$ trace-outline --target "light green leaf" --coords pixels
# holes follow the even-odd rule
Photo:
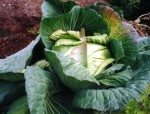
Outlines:
[[[97,43],[103,45],[104,45],[108,44],[109,40],[110,40],[106,34],[98,35],[97,34],[93,36],[87,36],[87,42],[93,43]]]
[[[114,58],[108,58],[107,60],[106,58],[96,70],[95,74],[93,75],[95,76],[99,74],[103,71],[104,71],[107,66],[112,64],[115,60]]]
[[[15,82],[1,81],[0,84],[0,89],[1,87],[0,92],[0,107],[4,106],[12,102],[18,98],[25,94],[24,83],[25,82]]]
[[[94,109],[102,111],[110,110],[114,111],[112,110],[124,109],[128,101],[129,101],[134,98],[139,101],[139,95],[144,91],[146,86],[149,81],[150,83],[150,56],[146,55],[141,55],[137,60],[135,65],[136,66],[132,68],[133,72],[132,75],[132,80],[131,80],[127,83],[125,87],[121,87],[105,89],[101,89],[97,90],[91,89],[81,91],[76,94],[74,101],[74,105],[77,107],[87,109]]]
[[[40,27],[40,33],[43,42],[46,47],[47,48],[51,48],[53,46],[54,42],[54,41],[49,38],[52,34],[54,32],[58,30],[68,31],[69,30],[73,30],[78,31],[82,28],[84,28],[86,32],[87,35],[91,35],[95,32],[99,32],[103,34],[104,33],[108,33],[108,30],[106,25],[101,16],[95,11],[91,9],[86,7],[87,8],[81,8],[78,6],[76,6],[72,8],[70,12],[63,14],[55,18],[51,18],[49,19],[47,18],[42,20]]]
[[[50,67],[50,66],[49,62],[43,59],[43,60],[38,61],[32,66],[36,66],[42,68],[42,69]]]
[[[72,39],[77,40],[79,41],[80,40],[80,36],[79,31],[73,31],[69,30],[69,31],[58,30],[53,33],[52,34],[50,37],[52,40],[57,40],[55,41],[62,39],[71,39],[74,40]]]
[[[26,83],[26,87],[28,102],[30,110],[30,114],[88,114],[86,113],[82,113],[82,110],[74,109],[72,106],[72,97],[73,99],[72,93],[69,93],[69,91],[58,93],[60,90],[59,84],[58,81],[54,75],[47,71],[41,69],[37,67],[27,67],[27,69],[25,73]],[[90,114],[92,114],[91,112]]]
[[[110,42],[109,46],[110,44],[110,49],[114,58],[115,58],[116,62],[118,62],[118,60],[119,60],[124,57],[125,57],[124,52],[123,45],[122,47],[122,42],[116,39],[111,39]]]
[[[42,8],[42,16],[43,20],[45,18],[50,18],[55,17],[64,13],[65,13],[69,12],[72,8],[72,7],[76,5],[76,3],[72,1],[62,2],[64,1],[58,0],[45,0],[42,5],[41,10]]]
[[[28,106],[27,100],[27,96],[24,96],[18,99],[12,103],[8,112],[6,113],[9,114],[29,114],[30,112]]]
[[[73,56],[72,51],[78,47],[79,46],[81,46],[83,42],[82,41],[78,41],[71,39],[61,39],[59,40],[58,40],[52,48],[52,50],[54,50],[61,53],[66,56],[71,56],[76,57],[74,56]]]
[[[54,47],[61,46],[78,46],[82,44],[83,42],[82,41],[78,41],[71,39],[62,39],[58,40],[55,44]]]
[[[57,52],[55,51],[47,50],[46,48],[45,53],[45,54],[47,61],[49,61],[53,69],[59,78],[62,82],[64,84],[68,87],[75,91],[77,91],[83,89],[90,88],[88,87],[93,87],[93,85],[98,84],[98,81],[93,77],[92,77],[86,68],[78,62]]]

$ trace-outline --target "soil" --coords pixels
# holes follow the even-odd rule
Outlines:
[[[0,0],[0,30],[4,30],[10,33],[12,33],[25,32],[27,28],[31,28],[35,26],[39,25],[39,24],[41,20],[41,12],[40,8],[43,0]]]
[[[0,0],[0,59],[4,58],[17,52],[29,45],[31,41],[35,39],[37,35],[36,32],[37,32],[39,28],[39,24],[41,20],[41,12],[40,8],[43,1],[44,0]]]
[[[36,35],[32,35],[27,33],[19,33],[6,37],[1,37],[0,40],[0,59],[8,57],[8,56],[13,54],[19,51],[27,46],[31,42],[35,39]]]

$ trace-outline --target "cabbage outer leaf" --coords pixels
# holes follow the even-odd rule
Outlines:
[[[129,24],[125,22],[122,22],[122,21],[117,13],[118,12],[116,12],[111,8],[107,6],[100,6],[95,4],[91,7],[96,10],[98,13],[102,15],[103,19],[107,24],[108,30],[109,28],[109,33],[108,35],[109,39],[116,39],[122,42],[122,45],[124,50],[124,54],[125,56],[119,60],[120,63],[128,65],[133,65],[136,59],[138,52],[138,45],[136,39],[140,38],[139,37],[138,34],[134,28]]]
[[[139,102],[139,95],[144,91],[147,84],[150,80],[150,56],[148,55],[138,55],[138,60],[137,58],[136,63],[132,69],[133,73],[131,74],[132,78],[126,85],[125,87],[121,87],[106,89],[97,89],[99,90],[90,89],[84,90],[77,93],[74,99],[74,105],[77,107],[85,109],[94,109],[102,111],[111,110],[109,111],[113,110],[124,109],[127,102],[133,98],[136,98]]]
[[[60,0],[45,0],[42,5],[41,7],[42,11],[42,19],[46,18],[50,18],[58,16],[64,13],[65,13],[69,12],[72,8],[73,7],[77,5],[75,2],[71,1],[64,2]]]
[[[86,36],[94,33],[95,32],[100,32],[102,34],[108,34],[108,29],[105,22],[104,21],[101,16],[97,12],[92,9],[85,7],[87,8],[80,8],[79,6],[75,6],[67,13],[65,13],[57,17],[53,18],[46,18],[42,20],[40,27],[40,34],[42,38],[42,40],[46,48],[50,49],[54,44],[54,42],[53,40],[49,38],[52,34],[53,33],[58,30],[68,31],[69,30],[73,30],[78,31],[82,28],[84,28],[87,34]]]
[[[88,70],[89,69],[87,69],[82,65],[78,62],[73,59],[72,59],[61,54],[55,51],[50,50],[46,49],[45,51],[45,55],[48,62],[49,61],[54,71],[59,78],[63,83],[65,85],[71,89],[75,91],[77,91],[91,87],[95,86],[96,85],[100,83],[95,79],[95,78],[91,76]]]
[[[88,114],[87,112],[74,108],[73,109],[72,102],[73,95],[68,92],[59,93],[61,90],[61,88],[57,79],[54,74],[37,67],[29,66],[31,67],[27,67],[27,69],[25,73],[26,83],[27,99],[30,111],[30,114],[68,114]],[[93,113],[88,113],[90,114],[92,114]]]

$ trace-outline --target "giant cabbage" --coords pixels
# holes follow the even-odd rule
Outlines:
[[[90,114],[105,113],[124,109],[128,101],[134,98],[138,101],[139,99],[139,94],[143,92],[147,84],[150,80],[150,57],[149,53],[150,49],[150,42],[148,38],[139,39],[137,33],[130,24],[123,22],[115,11],[106,5],[102,5],[98,3],[90,6],[82,8],[76,5],[73,1],[63,2],[60,0],[45,0],[42,5],[42,18],[40,26],[40,35],[45,48],[45,59],[38,61],[34,64],[27,64],[27,60],[21,67],[17,60],[14,65],[9,66],[10,69],[3,70],[4,67],[0,67],[1,77],[8,77],[15,73],[8,81],[16,80],[15,78],[19,79],[19,74],[22,68],[26,69],[22,73],[23,78],[25,78],[25,88],[27,94],[20,98],[16,95],[18,99],[17,101],[9,101],[12,103],[8,113],[15,114],[20,113],[25,114],[29,113],[33,114]],[[13,93],[15,96],[15,91],[20,92],[17,86],[18,82],[10,83],[3,82],[2,88],[9,91],[2,92],[1,101],[6,100],[8,94]],[[12,91],[12,87],[17,89]],[[5,73],[9,70],[10,74]],[[42,56],[44,54],[37,52]],[[19,59],[20,63],[24,62]],[[0,109],[5,109],[5,106]]]
[[[42,20],[40,28],[40,33],[44,44],[46,48],[45,51],[45,55],[46,59],[50,64],[52,68],[56,75],[63,84],[75,92],[75,96],[73,101],[73,105],[78,108],[87,109],[92,109],[102,111],[122,110],[130,99],[135,98],[138,100],[140,93],[144,90],[146,85],[150,80],[149,73],[150,68],[149,66],[150,62],[150,58],[148,54],[142,53],[143,50],[139,52],[139,45],[143,45],[138,41],[139,37],[136,31],[129,23],[123,22],[119,16],[114,10],[107,6],[99,6],[98,4],[94,4],[93,6],[87,7],[82,8],[78,6],[74,6],[70,11],[56,16],[50,16]],[[150,45],[147,41],[145,45]],[[45,12],[42,14],[46,14]]]

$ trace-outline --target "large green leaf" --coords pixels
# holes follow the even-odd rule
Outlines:
[[[26,87],[27,95],[29,107],[30,109],[30,113],[33,114],[42,114],[47,112],[48,111],[47,106],[50,104],[47,104],[47,99],[48,101],[49,96],[58,91],[59,91],[59,86],[58,81],[55,76],[51,73],[47,71],[45,71],[38,67],[34,67],[34,66],[32,67],[27,67],[25,74],[26,83],[25,81]]]
[[[119,35],[118,38],[121,42],[122,40],[122,44],[124,51],[125,57],[124,57],[119,61],[122,63],[129,65],[133,65],[137,57],[138,53],[138,45],[136,40],[140,37],[137,35],[137,34],[136,30],[132,27],[133,26],[125,22],[124,23],[123,21],[121,26],[123,27],[119,28],[118,27],[118,31],[119,29],[121,30],[119,31],[118,32],[119,34],[120,32],[121,31],[124,31],[120,37],[119,39]],[[118,36],[113,36],[113,37],[117,37]]]
[[[9,114],[29,114],[30,113],[27,101],[27,96],[24,96],[20,98],[16,100],[16,101],[12,103],[8,112],[6,113]]]
[[[116,39],[111,39],[110,42],[110,49],[114,58],[115,58],[115,59],[117,63],[118,61],[119,60],[125,56],[124,54],[124,50],[122,44],[122,42]]]
[[[57,52],[55,51],[47,50],[46,48],[45,53],[45,54],[47,61],[49,61],[53,69],[59,78],[63,83],[64,84],[68,87],[75,91],[82,90],[80,89],[85,89],[91,87],[93,87],[96,83],[96,85],[99,84],[97,80],[93,77],[92,77],[87,69],[82,65],[78,62]]]
[[[74,109],[72,106],[72,100],[73,96],[68,92],[58,93],[60,90],[58,81],[55,76],[49,72],[37,67],[27,67],[26,74],[25,72],[26,83],[26,87],[28,102],[31,114],[69,114],[84,114],[80,111],[82,110]],[[86,112],[85,114],[87,114]]]
[[[101,89],[97,90],[91,89],[81,91],[76,94],[74,101],[74,105],[77,107],[83,108],[86,109],[94,109],[104,111],[109,110],[113,110],[124,109],[125,106],[127,102],[133,98],[137,98],[135,99],[139,100],[139,95],[144,91],[146,86],[149,81],[150,83],[150,56],[146,55],[141,55],[137,60],[135,66],[134,68],[133,66],[132,80],[129,81],[125,87],[112,88],[108,89]]]
[[[24,82],[13,82],[1,81],[0,84],[0,89],[1,87],[0,92],[0,107],[1,107],[8,104],[12,102],[18,98],[25,94]]]
[[[149,75],[150,71],[150,55],[144,54],[140,54],[142,55],[138,55],[138,57],[136,61],[134,66],[132,67],[133,73],[133,77],[132,75],[133,79],[131,83],[130,81],[131,84],[132,82],[135,83],[133,82],[146,83],[148,80],[149,82],[150,75],[149,77],[150,73]]]
[[[64,1],[58,0],[45,0],[42,5],[41,10],[42,8],[42,16],[43,20],[45,18],[50,18],[55,17],[61,14],[68,12],[72,9],[72,7],[76,5],[76,3],[72,1],[62,2]]]
[[[76,6],[72,8],[70,12],[63,14],[55,18],[47,18],[42,20],[40,27],[40,34],[42,38],[42,40],[46,48],[51,48],[53,46],[54,42],[49,38],[53,32],[57,31],[58,30],[65,30],[63,31],[72,30],[77,30],[77,31],[83,28],[86,30],[86,34],[89,35],[90,35],[95,32],[106,33],[107,35],[108,31],[106,24],[103,20],[101,16],[95,11],[89,8],[81,8],[78,6]]]

